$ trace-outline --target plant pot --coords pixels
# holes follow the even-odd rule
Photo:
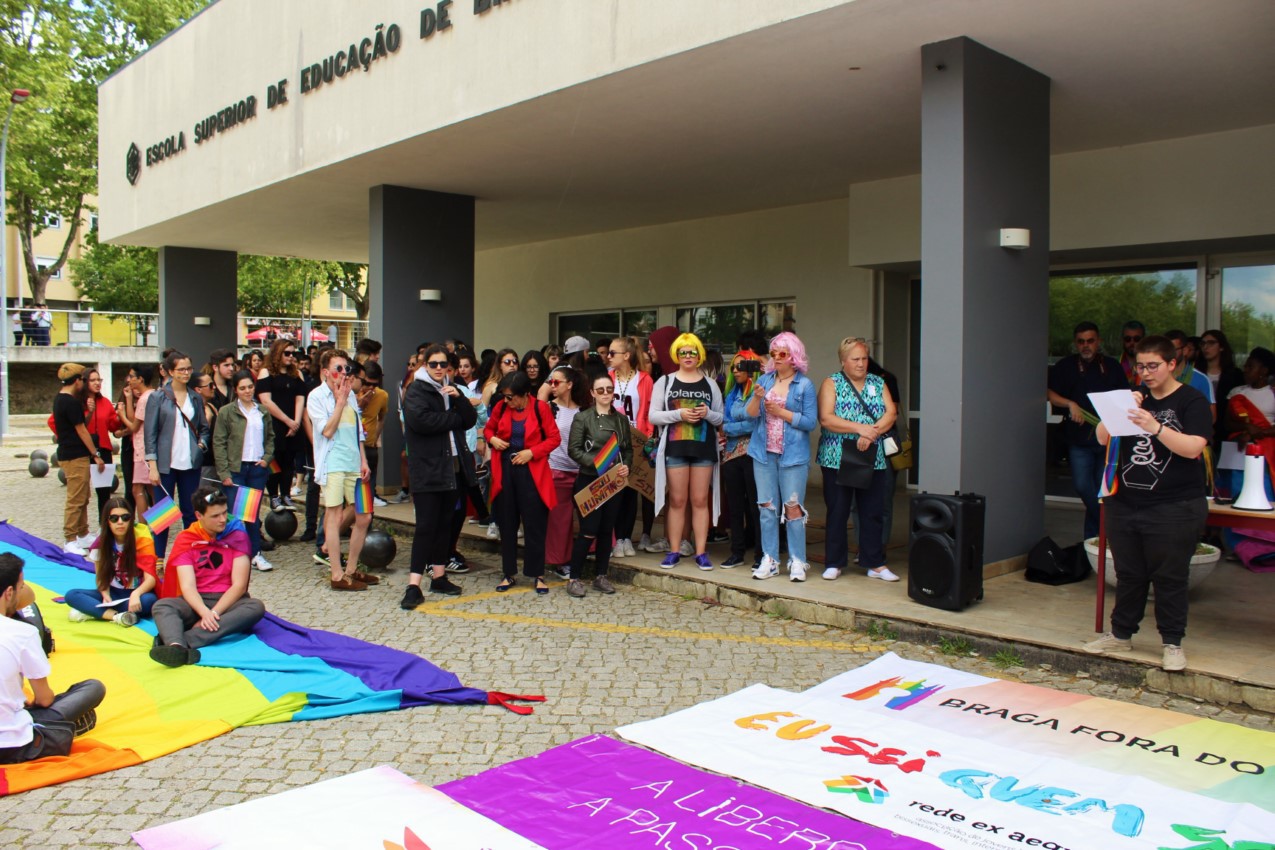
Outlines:
[[[1192,590],[1211,573],[1221,558],[1222,552],[1218,547],[1202,543],[1197,545],[1197,554],[1191,558],[1188,582],[1188,591]],[[1115,588],[1117,584],[1114,558],[1109,547],[1106,554],[1105,579],[1108,586]],[[1098,553],[1097,538],[1091,538],[1084,541],[1085,550],[1092,569],[1096,574]]]

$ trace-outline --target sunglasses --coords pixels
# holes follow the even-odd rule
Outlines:
[[[293,350],[286,350],[282,353],[284,357],[295,357],[297,351]]]
[[[335,374],[342,374],[350,371],[348,365],[344,364],[329,366],[329,371]]]
[[[1138,335],[1131,336],[1127,335],[1123,337],[1123,342],[1138,342],[1142,340],[1144,336]]]
[[[627,352],[622,351],[610,350],[607,352],[609,356],[621,356]]]
[[[521,399],[525,397],[519,396],[512,394],[502,394],[502,398],[507,402],[511,402],[516,399]]]
[[[677,354],[678,358],[694,357],[698,358],[699,355],[697,350],[688,349],[678,350]]]
[[[430,361],[426,364],[429,368],[434,369],[438,369],[445,368],[450,364],[445,360],[440,361]]]
[[[131,514],[127,513],[117,514],[113,513],[107,516],[109,521],[113,523],[120,522],[126,522],[132,519]]]
[[[568,382],[560,379],[551,379],[545,382],[551,387],[556,387]]]
[[[785,360],[790,359],[791,355],[787,350],[773,350],[769,352],[769,356],[773,359],[778,360]]]
[[[604,387],[600,388],[594,388],[594,394],[601,395],[614,394],[615,390],[611,387]]]
[[[518,361],[515,359],[505,359],[501,361],[503,365],[518,365]]]

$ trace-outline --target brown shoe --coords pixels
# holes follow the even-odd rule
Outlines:
[[[355,571],[348,576],[356,581],[357,581],[369,586],[379,584],[381,579],[377,576],[361,572],[362,571]]]
[[[338,591],[362,591],[367,589],[367,584],[357,580],[350,576],[344,576],[340,579],[336,580],[330,580],[331,589]]]

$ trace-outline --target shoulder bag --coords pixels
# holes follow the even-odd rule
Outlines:
[[[859,489],[866,489],[871,486],[875,465],[877,445],[874,441],[866,451],[859,450],[858,445],[859,436],[851,434],[844,437],[842,441],[841,462],[837,475],[837,485]],[[841,376],[852,389],[866,415],[867,407],[858,391],[849,379]]]

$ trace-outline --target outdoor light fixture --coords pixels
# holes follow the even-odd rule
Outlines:
[[[1015,250],[1024,250],[1030,247],[1030,230],[1025,228],[1002,228],[1000,231],[1000,247]]]
[[[442,291],[438,289],[420,289],[420,300],[424,302],[440,302],[442,299]]]
[[[208,327],[212,325],[212,321],[211,317],[203,316],[195,316],[193,321],[195,326]]]

